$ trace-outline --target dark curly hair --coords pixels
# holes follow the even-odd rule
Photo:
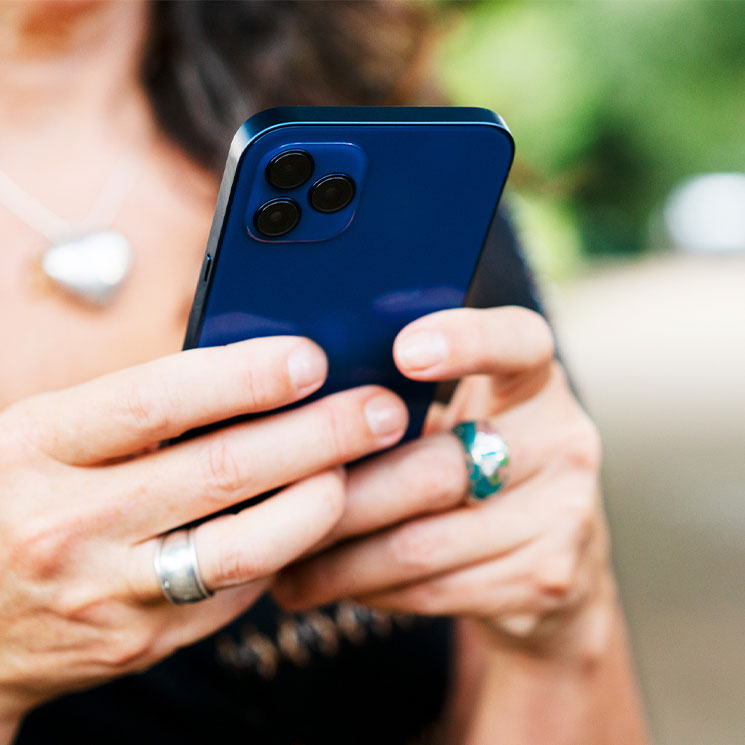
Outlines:
[[[438,103],[440,98],[425,72],[432,20],[431,5],[419,2],[415,4],[389,0],[191,0],[152,3],[151,25],[141,76],[163,130],[200,162],[216,170],[222,167],[231,137],[239,125],[254,112],[271,106],[296,104],[335,105],[388,105]]]

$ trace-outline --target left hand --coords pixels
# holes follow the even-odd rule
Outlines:
[[[606,533],[599,496],[600,443],[596,430],[573,396],[555,356],[551,331],[540,315],[521,308],[508,307],[484,310],[462,309],[439,312],[415,321],[399,333],[394,346],[395,363],[405,375],[418,381],[462,380],[448,408],[433,407],[422,438],[349,469],[346,512],[316,554],[281,572],[273,591],[280,604],[295,610],[348,598],[376,608],[400,612],[473,616],[487,621],[495,644],[516,643],[535,649],[587,650],[604,642],[614,603]],[[468,484],[462,445],[448,430],[461,420],[488,419],[510,447],[510,481],[503,490],[476,507],[463,503]]]

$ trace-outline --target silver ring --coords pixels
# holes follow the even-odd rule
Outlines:
[[[155,574],[165,597],[171,602],[178,605],[199,602],[215,594],[206,588],[201,577],[193,534],[194,528],[178,529],[161,536],[157,544],[154,559]]]

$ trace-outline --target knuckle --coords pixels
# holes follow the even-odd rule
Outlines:
[[[407,494],[419,494],[428,508],[435,510],[451,507],[463,497],[462,492],[466,484],[466,473],[463,456],[459,445],[449,437],[441,437],[442,447],[419,447],[413,454],[409,466],[403,476],[404,486]]]
[[[140,380],[131,383],[125,390],[124,394],[121,398],[124,418],[130,423],[135,431],[145,433],[155,440],[164,439],[170,433],[171,425],[171,417],[170,412],[179,406],[174,393],[167,385],[150,380],[146,383]]]
[[[207,491],[231,497],[243,491],[246,485],[246,476],[226,433],[216,433],[209,439],[206,449],[205,468],[206,472],[205,477]]]
[[[420,575],[426,573],[432,566],[436,548],[432,536],[425,526],[415,523],[409,523],[395,530],[390,537],[389,551],[394,562],[409,575]]]
[[[553,358],[555,350],[554,336],[550,327],[545,318],[538,313],[528,309],[521,308],[519,312],[525,319],[525,331],[528,335],[533,347],[541,358],[547,360]]]
[[[344,478],[339,472],[331,471],[317,478],[323,479],[319,489],[322,504],[319,506],[328,516],[329,520],[335,523],[343,514],[346,502],[346,483]]]
[[[321,421],[321,433],[329,455],[329,460],[333,462],[341,462],[345,460],[345,455],[349,450],[348,435],[345,424],[347,417],[339,405],[340,401],[337,399],[332,401],[321,401],[318,410]]]
[[[589,418],[583,414],[580,420],[563,435],[563,447],[566,459],[570,466],[577,469],[594,473],[599,472],[602,460],[602,443],[599,430]]]
[[[26,519],[21,527],[17,527],[6,539],[5,551],[11,566],[19,568],[25,575],[39,579],[49,579],[57,575],[65,565],[67,558],[73,555],[77,538],[76,531],[72,530],[69,524],[63,522],[49,523],[46,519]]]
[[[147,630],[134,628],[124,631],[112,640],[108,640],[100,646],[97,654],[99,663],[106,668],[117,671],[125,671],[140,668],[152,659],[155,645],[155,635]]]
[[[102,598],[100,592],[92,583],[84,582],[77,582],[73,585],[66,585],[55,595],[53,604],[57,613],[67,620],[84,624],[96,625],[108,622],[111,610],[110,601],[106,598]]]
[[[594,500],[585,498],[582,502],[575,520],[574,543],[575,549],[578,551],[582,550],[591,540],[597,531],[598,513]]]
[[[551,604],[562,604],[569,596],[575,586],[576,574],[576,564],[563,558],[557,561],[544,561],[534,572],[534,583],[541,598]]]
[[[572,550],[579,551],[586,545],[596,530],[598,511],[592,491],[573,494],[571,498],[564,501],[561,510],[561,515],[558,522],[566,532]]]
[[[513,329],[516,336],[521,345],[532,350],[532,355],[543,361],[553,358],[555,350],[554,336],[549,325],[543,316],[535,311],[519,306],[510,306],[503,311],[509,314],[509,327]]]
[[[572,603],[579,591],[583,569],[583,549],[576,543],[572,528],[556,538],[534,557],[529,570],[528,581],[539,606],[547,611],[563,609]]]
[[[256,373],[250,361],[244,368],[241,375],[242,391],[242,395],[245,401],[245,406],[251,410],[262,408],[269,398],[267,387],[262,377],[256,374]]]

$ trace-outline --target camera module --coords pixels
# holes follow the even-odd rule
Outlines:
[[[254,225],[258,232],[269,237],[278,237],[289,233],[298,223],[300,219],[300,208],[294,200],[284,198],[280,198],[265,203],[257,210],[254,216]]]
[[[319,179],[313,186],[309,193],[309,200],[314,209],[323,213],[332,213],[341,210],[351,202],[355,193],[355,185],[350,177],[340,174],[332,174]]]
[[[278,189],[294,189],[305,183],[310,177],[314,168],[313,158],[307,152],[300,150],[289,150],[281,153],[273,158],[266,167],[266,178],[271,185]]]

